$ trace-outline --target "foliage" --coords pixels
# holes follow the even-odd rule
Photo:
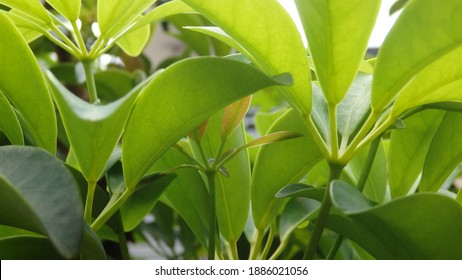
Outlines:
[[[136,259],[129,244],[145,244],[163,258],[256,259],[458,259],[462,258],[462,192],[453,181],[460,174],[462,106],[461,78],[462,34],[457,27],[462,25],[462,2],[429,0],[397,1],[390,13],[403,9],[375,59],[365,60],[367,44],[382,1],[378,0],[295,0],[309,46],[308,51],[292,19],[276,0],[266,0],[78,1],[0,0],[5,9],[0,11],[0,259]],[[142,53],[156,28],[162,28],[186,44],[184,53],[154,66]],[[248,128],[249,118],[256,129]]]

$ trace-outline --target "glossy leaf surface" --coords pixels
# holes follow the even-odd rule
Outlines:
[[[418,194],[394,200],[385,204],[374,206],[369,202],[353,187],[337,180],[331,188],[331,195],[334,206],[341,210],[353,222],[348,228],[343,227],[340,232],[365,248],[377,259],[460,259],[462,255],[462,241],[460,237],[462,233],[462,206],[453,199],[437,194]]]
[[[427,154],[433,138],[445,114],[444,112],[435,110],[427,110],[414,115],[405,120],[406,128],[392,131],[390,141],[389,159],[388,162],[390,191],[392,197],[404,196],[408,193],[422,171]]]
[[[439,0],[410,1],[396,22],[382,45],[375,68],[375,72],[373,84],[372,105],[374,109],[380,110],[386,107],[409,81],[426,66],[459,47],[462,43],[462,34],[456,27],[462,25],[462,18],[454,15],[462,13],[462,2],[457,0],[446,0],[443,5]]]
[[[262,68],[268,75],[276,75],[281,73],[290,72],[294,80],[294,85],[290,88],[285,89],[287,99],[300,111],[307,114],[311,111],[311,97],[310,76],[306,53],[300,36],[294,23],[288,14],[276,0],[261,1],[233,0],[210,1],[204,0],[185,0],[186,3],[213,22],[231,37],[253,57],[248,57],[256,65]]]
[[[56,141],[57,135],[56,118],[53,104],[38,64],[32,52],[25,41],[11,21],[2,13],[0,13],[0,26],[2,26],[2,32],[0,32],[0,59],[2,66],[0,69],[0,89],[22,116],[36,144],[52,153],[56,152]]]
[[[460,145],[460,140],[462,137],[462,113],[447,112],[441,122],[434,136],[428,151],[423,168],[421,183],[419,187],[419,191],[430,191],[434,192],[438,191],[454,170],[462,161],[462,145]]]
[[[195,58],[182,61],[171,66],[153,80],[143,91],[134,107],[126,128],[126,132],[123,143],[123,151],[122,160],[124,167],[125,179],[128,187],[133,187],[156,160],[183,136],[194,129],[215,112],[227,105],[264,87],[282,84],[278,81],[268,77],[254,67],[238,62],[222,58]]]
[[[381,4],[381,0],[355,0],[351,1],[337,0],[295,0],[303,24],[311,54],[314,62],[317,77],[328,101],[337,104],[342,100],[356,75],[366,51],[369,37],[372,31]]]
[[[303,122],[298,112],[291,110],[278,120],[270,129],[268,133],[280,131],[294,131],[305,135],[305,137],[290,140],[261,147],[259,151],[252,175],[252,192],[251,196],[252,202],[252,211],[255,224],[258,229],[263,230],[270,225],[271,222],[277,214],[284,201],[275,197],[275,195],[282,187],[299,181],[311,167],[321,160],[322,156],[313,140],[309,135]]]
[[[46,152],[37,148],[8,146],[0,148],[0,156],[3,160],[0,164],[0,223],[6,225],[13,226],[46,235],[62,256],[66,258],[74,258],[79,254],[81,238],[83,233],[83,210],[78,188],[72,176],[61,162]]]

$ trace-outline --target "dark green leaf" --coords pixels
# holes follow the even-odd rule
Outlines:
[[[297,184],[293,184],[286,186],[279,191],[275,196],[278,198],[295,197],[301,197],[310,198],[318,201],[322,201],[323,200],[326,189],[327,188],[322,188],[320,187],[318,188],[307,185],[300,183],[295,183]]]
[[[5,260],[59,260],[63,258],[56,250],[50,242],[50,241],[43,237],[21,236],[15,236],[17,237],[12,237],[0,239],[0,259]]]

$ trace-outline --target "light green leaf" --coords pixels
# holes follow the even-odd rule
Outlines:
[[[0,89],[22,116],[26,125],[30,132],[33,139],[37,145],[55,154],[56,148],[57,129],[55,112],[53,104],[41,72],[38,63],[29,47],[11,21],[2,13],[0,15],[0,26],[2,26],[2,32],[0,32],[0,60],[3,66],[0,69]]]
[[[17,145],[24,145],[24,141],[23,134],[19,121],[14,110],[11,106],[9,102],[1,91],[0,92],[0,131],[3,131],[8,138],[11,143]]]
[[[419,187],[419,191],[429,191],[434,192],[438,191],[454,170],[462,161],[462,145],[460,145],[460,140],[462,137],[462,113],[447,112],[441,122],[435,134],[428,150],[423,169],[421,183]]]
[[[255,115],[255,126],[256,130],[259,135],[265,135],[274,122],[287,112],[287,109],[283,108],[280,109],[273,112],[268,112],[258,111]]]
[[[121,212],[124,229],[126,232],[131,231],[142,222],[143,218],[151,211],[162,194],[176,176],[170,175],[168,176],[164,176],[153,181],[147,183],[140,187],[140,189],[133,193],[129,199],[125,202],[120,211]]]
[[[80,99],[69,91],[49,72],[47,74],[53,96],[61,114],[66,131],[70,141],[72,150],[79,164],[80,169],[87,180],[95,182],[100,178],[111,155],[122,134],[123,130],[131,109],[139,93],[144,85],[144,83],[140,84],[124,97],[112,103],[105,105],[96,105],[90,104]]]
[[[260,230],[265,230],[271,223],[279,211],[284,201],[275,197],[275,194],[282,188],[287,185],[298,182],[308,171],[313,166],[322,159],[322,155],[313,140],[309,135],[302,119],[298,112],[290,110],[273,125],[268,132],[269,133],[280,131],[291,131],[302,133],[305,137],[290,140],[261,147],[255,164],[252,176],[252,191],[251,195],[253,216],[256,227]]]
[[[397,117],[408,109],[419,106],[433,103],[446,102],[462,102],[462,77],[460,73],[462,72],[462,66],[460,62],[462,58],[462,46],[443,56],[420,71],[406,86],[399,95],[393,108],[392,116]]]
[[[295,0],[303,24],[311,54],[313,59],[316,71],[316,75],[319,81],[324,94],[329,103],[333,103],[338,104],[343,99],[356,75],[367,48],[368,41],[380,8],[381,0],[352,0],[348,1],[340,0]]]
[[[267,74],[272,75],[288,72],[292,74],[295,83],[292,87],[284,89],[288,101],[300,111],[308,115],[311,111],[311,95],[310,76],[306,53],[303,43],[296,27],[290,16],[276,0],[259,1],[237,0],[210,1],[206,0],[183,0],[189,5],[218,26],[231,37],[251,55],[250,59],[256,65],[262,68]]]
[[[219,109],[241,98],[267,86],[280,85],[280,81],[268,77],[254,67],[228,59],[214,57],[216,58],[195,58],[184,60],[173,65],[168,68],[148,85],[140,96],[133,110],[127,125],[123,143],[123,149],[122,160],[124,167],[125,178],[128,188],[134,187],[151,165],[166,151],[182,137],[195,128]]]
[[[250,108],[252,97],[248,96],[237,101],[226,107],[225,107],[223,115],[221,130],[221,136],[222,140],[227,138],[240,124],[244,118]]]
[[[0,4],[2,4],[22,12],[29,16],[33,17],[37,20],[42,21],[46,23],[51,23],[51,18],[47,11],[39,0],[26,0],[28,1],[20,0],[0,0]]]
[[[427,110],[414,115],[405,120],[406,129],[394,130],[391,133],[388,165],[389,173],[389,184],[392,197],[404,196],[408,194],[414,184],[421,173],[423,168],[426,156],[433,138],[445,114],[444,112],[436,110]]]
[[[342,211],[352,223],[347,223],[342,226],[337,225],[336,231],[346,236],[363,247],[377,259],[462,259],[462,206],[454,200],[446,196],[435,194],[418,194],[394,200],[385,204],[374,206],[369,202],[353,187],[337,180],[331,188],[331,195],[334,206]]]
[[[97,5],[97,15],[99,28],[101,32],[101,36],[104,36],[108,39],[115,36],[127,28],[147,9],[158,0],[134,0],[130,1],[122,0],[98,0]]]
[[[337,109],[337,117],[338,129],[342,136],[342,137],[347,139],[350,135],[354,134],[369,111],[370,109],[372,75],[359,73],[349,89],[343,101],[339,105]]]
[[[28,44],[44,34],[42,32],[49,30],[47,23],[43,22],[33,22],[27,19],[25,19],[23,14],[12,8],[9,12],[0,10],[0,13],[3,13],[8,16],[18,29]]]
[[[371,200],[377,202],[383,202],[385,198],[387,183],[387,161],[384,147],[382,143],[380,143],[368,177],[363,192],[366,197]],[[348,175],[356,186],[365,166],[369,150],[369,145],[360,150],[357,154],[349,163],[344,169],[344,172]]]
[[[181,216],[204,247],[207,247],[208,233],[208,220],[209,214],[208,192],[204,182],[200,174],[196,170],[190,169],[179,169],[176,173],[177,176],[161,196],[161,201],[168,205],[173,209]],[[149,172],[161,172],[178,166],[184,164],[191,164],[191,160],[177,150],[170,148],[153,166]]]
[[[83,232],[83,209],[78,188],[72,176],[61,162],[51,155],[41,149],[30,147],[7,146],[0,148],[0,179],[0,224],[12,226],[43,234],[48,237],[60,254],[65,258],[76,258],[80,250],[81,239]]]
[[[375,68],[372,97],[372,108],[378,112],[387,106],[410,80],[425,67],[431,63],[459,47],[462,43],[462,34],[457,27],[462,25],[462,17],[452,16],[462,13],[462,2],[458,0],[449,0],[442,2],[438,0],[422,0],[409,2],[396,22],[382,45]]]
[[[69,20],[74,22],[78,20],[79,18],[81,5],[81,1],[79,0],[46,0],[54,9]]]
[[[153,22],[176,14],[187,13],[195,13],[195,11],[190,7],[183,2],[179,0],[173,0],[159,6],[155,8],[149,12],[138,21],[136,23],[130,30],[134,30],[144,26]]]
[[[247,152],[241,152],[236,155],[223,166],[229,174],[229,176],[224,176],[218,173],[215,177],[216,198],[218,227],[224,239],[232,243],[237,242],[244,229],[248,215],[250,206],[250,179],[251,181],[249,156]],[[217,153],[222,140],[221,134],[222,120],[226,117],[222,110],[210,119],[207,131],[202,141],[202,145],[205,151],[207,158],[213,158]],[[246,144],[244,125],[240,122],[235,130],[227,138],[224,150],[236,148]],[[200,158],[200,153],[195,145],[193,145],[193,151],[197,158]]]
[[[151,25],[146,25],[142,27],[125,34],[121,38],[116,41],[116,43],[124,52],[133,57],[140,55],[145,47],[149,41],[151,33]]]

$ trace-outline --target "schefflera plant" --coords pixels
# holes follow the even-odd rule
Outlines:
[[[250,259],[266,258],[270,252],[275,259],[285,250],[291,232],[304,221],[309,220],[312,224],[304,255],[306,259],[319,258],[320,241],[327,227],[338,234],[326,258],[334,258],[346,237],[355,242],[376,259],[458,259],[462,257],[462,223],[461,190],[456,194],[444,190],[447,181],[458,174],[453,172],[462,160],[460,149],[460,104],[462,97],[460,90],[460,58],[462,47],[461,17],[453,16],[462,12],[461,1],[414,0],[407,4],[384,42],[376,59],[364,61],[368,41],[381,4],[379,0],[332,1],[318,0],[295,0],[310,49],[307,53],[293,24],[276,1],[225,0],[212,2],[204,0],[183,0],[218,27],[193,27],[189,28],[226,42],[267,73],[287,71],[293,75],[294,87],[280,89],[293,108],[274,123],[268,132],[295,131],[306,136],[283,143],[260,148],[252,175],[251,196],[252,214],[245,232],[252,247]],[[276,251],[270,250],[277,234],[281,243]],[[315,74],[310,82],[309,60]],[[309,181],[325,183],[311,186]],[[288,204],[287,197],[295,197]]]
[[[271,77],[251,65],[230,59],[215,57],[202,57],[183,60],[153,74],[119,99],[109,104],[101,105],[98,99],[93,70],[93,62],[117,43],[129,55],[139,55],[149,38],[150,23],[170,15],[194,11],[181,1],[175,1],[153,8],[154,1],[101,0],[97,2],[97,22],[100,34],[90,46],[79,30],[81,1],[46,1],[54,10],[47,10],[39,0],[23,1],[2,0],[0,3],[12,9],[0,12],[0,21],[2,27],[0,53],[2,66],[0,72],[0,104],[2,112],[1,128],[12,144],[23,145],[25,136],[30,137],[28,141],[45,150],[28,147],[7,146],[1,148],[2,162],[0,170],[1,190],[0,223],[8,227],[2,231],[2,258],[38,258],[41,250],[48,250],[49,254],[42,256],[52,258],[106,258],[99,238],[95,235],[129,198],[146,196],[143,192],[135,193],[142,188],[151,190],[147,213],[170,181],[172,177],[144,176],[153,164],[174,144],[218,110],[264,87],[291,84],[290,75]],[[27,43],[43,35],[80,61],[84,69],[89,100],[82,100],[67,89],[48,71],[43,75]],[[51,97],[56,105],[70,143],[70,152],[66,161],[68,168],[55,157],[57,132],[55,111]],[[121,153],[124,178],[120,180],[107,176],[109,199],[96,185],[112,167],[117,168]],[[79,183],[81,175],[87,183],[85,204],[82,208],[74,176]],[[143,216],[124,215],[123,225],[141,222]],[[30,165],[27,172],[17,173],[8,160],[16,166]],[[146,205],[135,200],[133,208],[142,212]],[[117,219],[109,225],[123,230]],[[123,235],[119,234],[119,241],[122,247],[126,245]],[[115,149],[124,133],[122,149]],[[16,250],[19,243],[28,250]],[[38,180],[39,176],[48,176],[47,180]],[[227,154],[225,161],[236,153]],[[127,256],[126,248],[122,248],[123,253]],[[236,128],[233,122],[230,129]],[[153,185],[159,188],[146,188]]]

